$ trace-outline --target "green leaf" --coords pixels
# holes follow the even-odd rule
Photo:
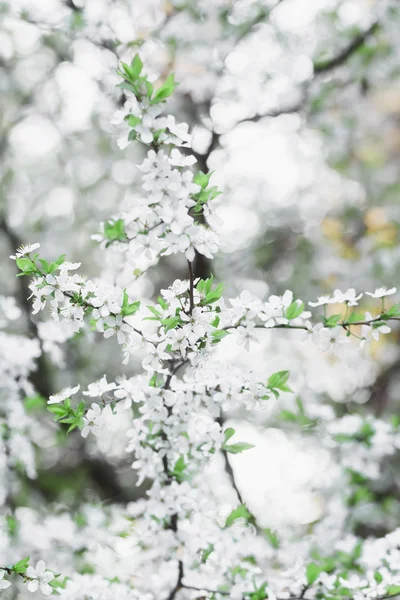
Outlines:
[[[324,319],[324,325],[327,327],[336,327],[341,319],[343,317],[339,314],[337,315],[333,315],[328,318]]]
[[[302,302],[296,301],[292,303],[291,303],[285,312],[285,316],[288,320],[292,320],[296,318],[302,314],[304,310],[304,303]]]
[[[220,284],[213,290],[208,292],[202,302],[205,305],[213,303],[217,301],[221,298],[223,291],[223,286],[224,285]]]
[[[225,438],[224,439],[224,443],[225,443],[235,434],[235,430],[233,428],[229,428],[225,430],[224,433]]]
[[[115,221],[113,220],[104,223],[104,235],[111,243],[115,241],[125,241],[127,238],[124,227],[125,227],[124,219],[119,219]]]
[[[137,92],[136,88],[130,83],[126,81],[125,81],[115,86],[121,89],[126,89],[133,93],[134,94],[138,93]]]
[[[123,292],[123,303],[121,309],[121,314],[123,317],[128,316],[130,316],[134,314],[139,310],[140,306],[140,301],[136,301],[132,303],[129,302],[129,298],[127,293],[125,289]]]
[[[29,556],[22,559],[9,567],[12,571],[18,574],[24,574],[26,571],[29,565],[29,561],[30,557]]]
[[[382,315],[382,317],[386,316],[391,317],[396,316],[400,316],[400,304],[396,304],[386,311],[385,315]]]
[[[146,80],[145,83],[147,95],[148,98],[151,99],[153,92],[153,86],[150,82]]]
[[[374,578],[377,583],[381,583],[383,581],[383,577],[379,571],[375,571],[374,576]]]
[[[213,327],[217,328],[220,322],[220,320],[219,316],[216,316],[214,320],[210,323]]]
[[[322,570],[321,566],[320,566],[315,563],[310,563],[306,568],[306,576],[308,585],[312,585],[318,578]]]
[[[29,413],[30,412],[36,412],[41,410],[45,408],[46,406],[46,401],[41,395],[37,394],[35,395],[30,397],[26,397],[24,402],[26,411]]]
[[[16,259],[16,263],[18,268],[21,270],[24,275],[29,275],[37,272],[37,268],[35,264],[32,261],[32,260],[26,257],[21,257]]]
[[[6,515],[6,519],[8,530],[10,534],[12,537],[16,535],[18,528],[19,523],[17,519],[14,516],[10,515]]]
[[[266,387],[272,391],[277,390],[288,392],[294,391],[286,384],[288,380],[290,375],[289,371],[285,370],[286,371],[281,371],[273,374],[269,377],[268,382]]]
[[[130,66],[130,73],[133,79],[137,79],[139,76],[143,68],[143,63],[139,55],[140,54],[136,54],[133,59]]]
[[[185,462],[184,456],[180,456],[178,460],[176,462],[173,469],[172,474],[178,482],[181,482],[188,479],[189,478],[187,474],[185,474],[185,471],[188,465]]]
[[[134,128],[139,124],[141,123],[141,119],[140,118],[133,115],[129,115],[127,120],[130,127]]]
[[[214,172],[205,173],[201,171],[197,172],[193,179],[193,182],[198,185],[202,188],[202,190],[206,189],[209,183],[209,181],[213,173]]]
[[[147,307],[154,315],[159,320],[161,319],[161,315],[159,311],[154,307],[150,305],[147,306]]]
[[[207,560],[214,550],[214,546],[213,544],[209,544],[209,545],[206,549],[201,551],[201,562],[202,564],[206,563]]]
[[[162,320],[161,322],[164,327],[166,332],[172,329],[175,329],[182,321],[180,317],[178,316],[174,316],[176,317],[170,317]]]
[[[44,259],[39,259],[40,264],[41,263],[43,271],[45,274],[49,274],[50,272],[49,270],[50,266],[48,262]]]
[[[231,454],[238,454],[246,450],[251,449],[255,447],[253,444],[249,444],[244,442],[240,442],[233,444],[228,446],[228,445],[223,444],[222,449],[227,452]]]
[[[153,104],[160,102],[164,100],[172,94],[176,86],[174,79],[174,74],[170,74],[167,78],[164,83],[156,92],[152,100]]]
[[[400,585],[392,585],[387,587],[387,593],[391,595],[395,595],[400,594]]]
[[[228,527],[232,525],[237,519],[242,518],[246,520],[246,521],[251,517],[251,513],[250,513],[245,505],[241,504],[237,508],[233,510],[229,516],[227,518],[225,522],[225,527]]]
[[[221,341],[222,339],[228,335],[229,335],[229,332],[225,330],[217,330],[212,332],[213,342],[213,343],[217,343]]]
[[[159,304],[163,310],[167,310],[169,306],[167,302],[160,296],[159,296],[157,300]]]
[[[53,404],[47,406],[47,410],[56,416],[56,420],[63,418],[69,414],[69,408],[67,407],[63,404]]]
[[[267,528],[263,530],[271,545],[274,549],[278,549],[280,547],[280,543],[279,539],[277,535],[272,529],[268,528]]]
[[[291,411],[286,410],[282,410],[280,413],[280,418],[285,421],[292,422],[297,422],[298,418],[296,414]]]
[[[364,315],[359,313],[352,313],[347,317],[346,322],[347,323],[351,324],[356,322],[363,321],[364,319]]]

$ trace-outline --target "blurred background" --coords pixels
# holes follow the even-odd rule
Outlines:
[[[135,165],[144,155],[139,144],[122,151],[116,146],[117,133],[110,123],[114,111],[124,102],[115,72],[119,59],[129,61],[138,50],[155,84],[174,71],[179,85],[167,109],[192,129],[198,169],[214,172],[211,181],[223,191],[219,212],[223,249],[212,263],[197,256],[195,268],[197,277],[212,274],[225,284],[225,297],[232,297],[247,289],[262,298],[291,289],[305,303],[336,288],[373,292],[378,286],[400,286],[400,161],[400,6],[396,0],[45,0],[14,0],[0,3],[0,58],[1,112],[0,119],[1,195],[0,214],[1,294],[16,297],[22,316],[8,326],[9,335],[40,339],[45,354],[37,360],[37,369],[29,372],[26,407],[31,417],[28,436],[34,447],[37,471],[23,466],[10,476],[12,493],[4,494],[4,513],[10,504],[20,507],[20,518],[28,520],[26,507],[73,507],[99,500],[122,504],[142,496],[147,485],[136,488],[132,460],[125,452],[127,424],[122,415],[113,417],[108,436],[84,441],[76,431],[57,447],[60,436],[44,406],[48,396],[65,386],[80,383],[82,388],[105,375],[110,382],[122,373],[118,347],[92,334],[72,337],[44,316],[31,318],[26,278],[15,278],[15,264],[7,258],[22,243],[41,242],[41,255],[51,260],[63,252],[91,277],[115,278],[104,253],[90,237],[139,190],[140,178]],[[379,475],[367,473],[368,453],[358,467],[365,480],[344,480],[343,465],[351,459],[351,448],[339,464],[326,429],[335,417],[357,415],[394,420],[398,414],[400,381],[399,329],[394,326],[392,332],[361,354],[357,344],[350,344],[342,354],[322,353],[294,332],[265,331],[250,352],[226,340],[218,348],[218,360],[232,368],[243,362],[265,378],[277,370],[290,369],[293,395],[285,395],[265,409],[228,415],[240,438],[252,441],[257,448],[230,460],[244,498],[264,528],[305,532],[346,520],[351,505],[354,530],[363,535],[388,532],[400,517],[400,478],[397,453],[383,450]],[[187,277],[185,260],[168,256],[136,281],[129,293],[151,299],[175,279]],[[6,369],[23,342],[19,339],[0,348],[0,364]],[[366,296],[363,305],[372,312],[380,309],[379,302]],[[124,370],[127,376],[140,371],[140,358]],[[314,427],[320,417],[325,427]]]

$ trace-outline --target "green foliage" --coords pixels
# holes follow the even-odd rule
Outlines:
[[[69,577],[65,577],[61,580],[57,578],[60,577],[60,574],[55,574],[53,579],[49,582],[49,584],[54,590],[53,594],[58,594],[57,590],[60,589],[65,589],[67,583],[70,578]]]
[[[132,303],[129,302],[129,298],[127,293],[125,289],[123,292],[123,303],[121,309],[121,313],[122,317],[130,316],[134,314],[139,310],[140,306],[140,301],[136,301]]]
[[[175,328],[182,323],[182,319],[178,316],[174,316],[176,317],[171,317],[161,320],[162,326],[163,324],[166,332],[170,330]]]
[[[311,427],[315,425],[317,421],[308,417],[305,412],[304,406],[300,398],[298,396],[296,399],[296,404],[299,412],[290,411],[285,409],[280,412],[280,418],[284,421],[291,422],[295,423],[301,427]]]
[[[400,315],[400,304],[395,304],[390,308],[382,315],[382,319],[385,318],[395,317],[399,317]]]
[[[292,320],[296,318],[302,314],[304,310],[305,307],[303,302],[300,302],[296,301],[291,303],[285,312],[285,316],[288,320]]]
[[[209,184],[210,179],[213,173],[213,171],[206,173],[200,171],[195,174],[195,175],[193,180],[195,184],[199,185],[201,188],[203,190],[207,188]]]
[[[35,395],[30,397],[26,397],[25,400],[25,410],[29,413],[38,412],[42,410],[46,407],[46,400],[41,395],[37,394]]]
[[[6,519],[7,527],[9,533],[11,537],[15,537],[18,531],[19,522],[18,521],[13,515],[9,514],[10,515],[6,515]]]
[[[372,439],[375,434],[375,429],[371,423],[365,422],[357,432],[353,434],[338,434],[334,436],[334,439],[339,442],[343,442],[356,441],[365,443],[365,444],[370,447]]]
[[[156,104],[165,101],[174,91],[177,85],[174,79],[174,74],[169,75],[165,81],[153,95],[154,90],[152,84],[143,73],[143,63],[139,55],[140,54],[136,54],[133,59],[130,65],[121,61],[121,67],[117,70],[117,74],[123,79],[123,82],[117,85],[120,89],[127,90],[134,94],[138,100],[142,100],[145,96],[149,100],[151,104]],[[128,118],[129,126],[134,127],[142,121],[131,114]],[[133,137],[137,136],[132,130]]]
[[[263,530],[267,538],[271,545],[274,549],[278,549],[280,547],[280,543],[279,538],[276,532],[269,528],[266,528]]]
[[[222,297],[223,289],[223,284],[218,284],[213,290],[212,286],[213,282],[213,278],[212,276],[206,280],[200,279],[196,286],[197,291],[199,292],[202,298],[201,303],[202,305],[206,305],[211,304],[217,301]]]
[[[360,313],[354,312],[347,317],[345,323],[351,324],[359,322],[364,320],[364,315]]]
[[[18,258],[16,258],[16,264],[18,268],[23,272],[19,274],[16,276],[31,275],[36,274],[38,270],[35,263],[29,258],[25,256]]]
[[[233,428],[229,428],[225,430],[224,435],[225,435],[224,442],[222,446],[223,451],[233,454],[237,454],[249,449],[254,448],[254,445],[243,442],[239,442],[234,444],[228,445],[227,443],[231,437],[235,434],[235,430]]]
[[[125,231],[125,224],[123,219],[119,219],[117,220],[113,220],[104,223],[104,236],[109,240],[106,245],[107,247],[114,242],[119,241],[123,242],[127,240],[127,237]]]
[[[167,78],[162,86],[156,91],[152,100],[151,99],[152,104],[158,103],[164,100],[170,96],[174,91],[176,87],[176,83],[174,80],[174,74],[170,74]]]
[[[42,271],[44,275],[51,274],[58,269],[65,260],[65,254],[64,254],[60,256],[59,256],[57,260],[50,263],[43,259],[39,259],[40,264],[41,262],[42,267]]]
[[[201,552],[201,559],[200,559],[202,564],[206,563],[207,560],[214,550],[214,545],[210,543],[206,549]]]
[[[160,296],[159,296],[157,300],[159,304],[163,310],[167,310],[169,306],[167,302]]]
[[[250,594],[248,596],[249,600],[264,600],[268,598],[267,585],[265,581],[259,588]]]
[[[85,412],[85,406],[84,402],[80,402],[76,408],[71,407],[71,403],[70,399],[66,399],[63,403],[53,404],[47,407],[50,412],[54,415],[55,421],[62,423],[69,424],[69,429],[68,427],[67,433],[69,433],[77,427],[81,428],[83,424],[83,416]]]
[[[219,343],[222,339],[228,335],[229,335],[229,332],[225,330],[217,330],[212,332],[213,343]]]
[[[202,188],[197,194],[193,194],[193,197],[196,201],[196,205],[193,209],[196,214],[202,212],[203,206],[204,204],[220,195],[222,193],[218,190],[217,186],[208,187],[210,179],[213,173],[214,172],[206,173],[199,171],[195,176],[193,181]]]
[[[225,527],[230,527],[237,519],[242,518],[248,521],[251,517],[252,516],[245,505],[241,503],[237,508],[233,510],[227,518],[225,522]]]
[[[308,585],[312,585],[318,578],[323,569],[322,568],[321,566],[313,562],[313,563],[308,564],[306,568],[306,576]]]
[[[21,272],[16,276],[30,276],[36,274],[45,276],[52,273],[58,269],[65,260],[65,254],[59,256],[56,261],[49,262],[44,259],[38,258],[39,254],[36,254],[31,257],[27,256],[23,256],[16,259],[16,264]],[[37,267],[36,260],[41,264],[41,268]]]
[[[29,565],[29,561],[30,557],[28,556],[15,563],[7,567],[12,571],[17,574],[25,574],[26,571]]]
[[[189,475],[185,472],[188,466],[185,462],[184,456],[180,456],[176,462],[172,471],[170,474],[172,476],[179,482],[181,482],[190,479]]]
[[[267,389],[271,391],[277,399],[280,396],[279,392],[291,392],[293,391],[287,384],[290,375],[289,371],[285,370],[272,374],[268,379],[267,386],[266,384]]]
[[[323,322],[325,327],[333,328],[337,326],[342,317],[340,314],[336,314],[336,315],[329,316],[328,318],[324,318],[323,316]]]

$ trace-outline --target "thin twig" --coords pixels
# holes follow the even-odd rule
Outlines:
[[[376,21],[365,31],[356,36],[346,47],[335,56],[327,60],[314,63],[314,74],[320,74],[329,71],[341,65],[357,51],[367,40],[371,36],[379,30],[380,24]]]
[[[189,290],[190,310],[191,315],[194,309],[194,278],[193,267],[192,262],[188,260],[187,263],[188,263],[189,275],[189,283],[190,285]]]

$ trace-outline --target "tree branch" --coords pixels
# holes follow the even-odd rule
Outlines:
[[[314,73],[317,75],[327,72],[341,65],[357,51],[367,40],[370,37],[377,32],[380,26],[378,22],[374,22],[367,30],[359,34],[351,41],[347,47],[346,47],[335,56],[330,59],[314,63]]]

